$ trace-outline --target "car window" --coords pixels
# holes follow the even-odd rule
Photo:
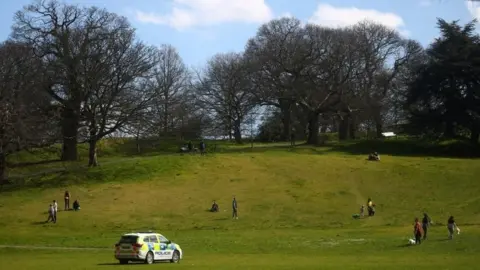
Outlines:
[[[159,243],[158,240],[158,239],[155,235],[151,235],[153,236],[150,236],[150,242],[153,243]]]
[[[160,242],[164,243],[168,242],[168,239],[161,235],[159,236]]]
[[[138,237],[139,236],[129,235],[127,236],[122,236],[119,242],[121,244],[133,244],[137,243]]]
[[[147,243],[150,242],[150,238],[149,240],[150,237],[149,236],[145,236],[143,239],[143,242]]]

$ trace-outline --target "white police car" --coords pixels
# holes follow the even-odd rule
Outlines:
[[[169,261],[173,263],[177,263],[182,259],[183,255],[182,250],[178,244],[172,242],[162,235],[157,233],[149,232],[138,232],[134,233],[130,233],[122,235],[118,243],[115,244],[115,258],[122,264],[126,264],[130,261],[142,261],[150,265],[156,261]]]

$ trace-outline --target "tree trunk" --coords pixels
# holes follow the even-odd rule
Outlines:
[[[480,135],[480,129],[477,127],[473,127],[475,128],[472,128],[470,136],[470,141],[473,143],[477,143],[475,144],[479,143]]]
[[[318,139],[319,123],[319,114],[317,113],[311,112],[310,114],[309,112],[308,125],[308,133],[307,144],[314,145],[318,145],[319,141]]]
[[[350,116],[349,131],[349,135],[350,139],[355,140],[356,138],[356,134],[357,128],[355,120],[352,116]]]
[[[89,142],[89,161],[88,166],[90,167],[94,167],[98,166],[97,153],[97,147],[96,149],[97,140],[95,139],[91,139]]]
[[[6,179],[6,160],[6,156],[4,152],[0,150],[0,186],[1,188],[4,184]]]
[[[79,123],[79,118],[77,114],[74,110],[68,108],[64,108],[62,115],[62,133],[63,137],[62,158],[61,156],[62,161],[75,161],[78,159],[77,146],[77,139]]]
[[[280,106],[282,122],[283,127],[282,132],[281,138],[279,138],[283,141],[289,141],[290,139],[291,125],[291,113],[292,105],[291,101],[285,100],[280,100],[279,102]]]
[[[341,141],[347,140],[349,137],[349,124],[350,122],[348,116],[344,116],[343,119],[340,120],[338,131],[338,139]]]
[[[98,139],[97,134],[97,130],[96,119],[93,117],[91,120],[90,126],[89,137],[89,159],[88,166],[90,167],[94,167],[98,166],[97,154],[97,150],[96,146]]]
[[[137,154],[140,154],[141,153],[140,142],[139,135],[138,135],[135,137],[136,145]]]
[[[383,137],[382,132],[383,134],[383,123],[382,118],[380,114],[380,111],[377,111],[375,114],[374,119],[376,132],[376,136],[377,138],[381,138]]]
[[[241,121],[239,120],[235,120],[234,123],[233,132],[233,136],[237,144],[241,144],[242,143],[241,128]]]
[[[455,136],[455,129],[453,121],[452,121],[448,119],[446,122],[445,128],[444,137],[449,138],[454,138]]]

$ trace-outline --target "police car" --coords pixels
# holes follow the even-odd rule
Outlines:
[[[162,235],[157,233],[149,232],[137,232],[135,233],[130,233],[122,235],[118,243],[115,244],[115,258],[122,264],[126,264],[131,261],[142,261],[150,265],[156,261],[169,261],[173,263],[177,263],[183,258],[183,253],[179,245],[172,242]]]

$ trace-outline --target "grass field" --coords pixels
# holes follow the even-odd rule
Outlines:
[[[104,269],[156,268],[169,269],[440,269],[475,269],[480,249],[480,160],[433,157],[433,152],[422,156],[406,149],[383,149],[381,162],[365,161],[367,146],[321,148],[299,147],[293,151],[284,147],[264,145],[252,149],[230,148],[206,156],[190,155],[153,155],[130,157],[104,157],[115,162],[86,171],[80,169],[60,174],[54,174],[33,180],[24,188],[10,189],[0,194],[0,269]],[[155,230],[181,245],[186,255],[179,265],[164,264],[119,266],[113,257],[113,246],[122,233],[147,229]],[[47,206],[54,199],[60,201],[59,208],[63,207],[62,197],[65,189],[71,191],[73,199],[78,198],[83,209],[79,212],[58,212],[58,224],[45,224]],[[420,216],[426,210],[436,224],[429,230],[430,238],[419,246],[407,246],[407,239],[411,238],[413,219]],[[377,213],[375,217],[356,220],[351,217],[369,197],[377,204]],[[446,219],[453,214],[463,232],[451,241],[447,240]],[[239,220],[231,220],[231,198],[236,195],[239,206]],[[220,213],[208,213],[212,200],[216,200],[220,206]],[[98,249],[65,249],[69,247]],[[15,248],[4,246],[24,246]]]

